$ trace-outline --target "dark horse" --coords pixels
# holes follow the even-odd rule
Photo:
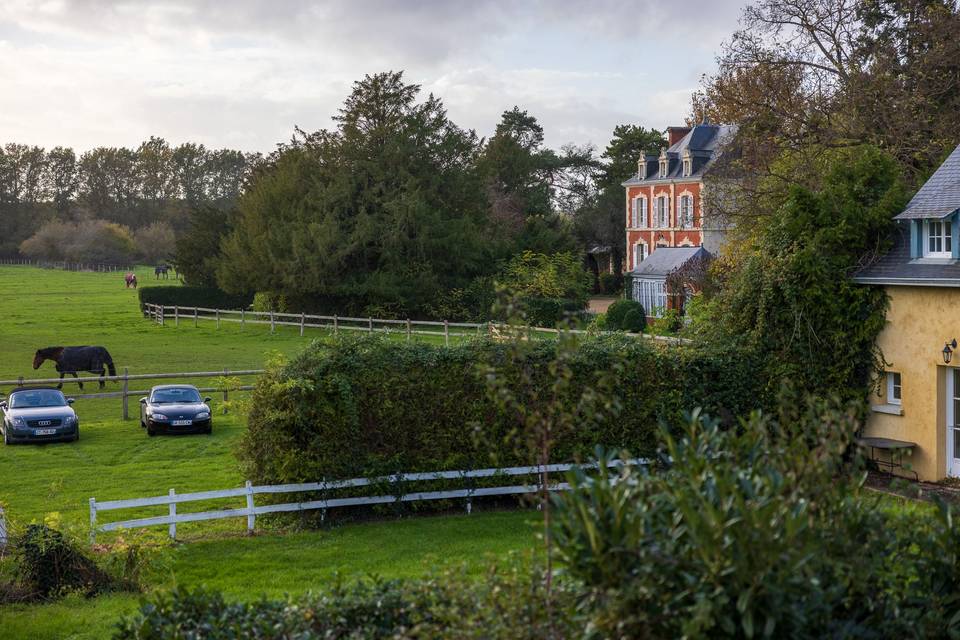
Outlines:
[[[33,369],[38,369],[46,359],[53,360],[56,364],[56,369],[60,374],[61,381],[57,388],[62,388],[62,380],[65,374],[72,374],[76,379],[78,371],[93,373],[103,377],[107,367],[110,376],[116,376],[116,371],[112,358],[107,350],[100,346],[76,346],[64,347],[60,346],[46,348],[37,350],[33,362]],[[102,380],[98,383],[101,389],[105,386]],[[83,389],[83,382],[78,382],[79,388]]]
[[[168,279],[168,272],[170,268],[169,265],[164,264],[155,267],[155,273],[156,279],[159,279],[162,274],[164,279]]]

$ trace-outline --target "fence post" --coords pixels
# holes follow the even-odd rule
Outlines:
[[[372,333],[373,331],[373,321],[372,317],[368,317],[368,324],[369,332]]]
[[[179,309],[178,305],[174,305],[174,307],[175,327],[179,327]]]
[[[449,327],[448,320],[444,319],[444,332],[445,346],[449,346]]]
[[[219,329],[220,327],[220,311],[221,310],[217,309],[215,310],[216,316],[216,328]]]
[[[126,366],[124,369],[122,387],[122,418],[124,421],[129,420],[129,415],[128,396],[129,388],[128,369]]]
[[[176,521],[171,521],[169,525],[169,535],[171,539],[176,540]],[[175,518],[177,514],[176,502],[171,501],[169,504],[169,515],[171,518]],[[174,499],[175,495],[175,491],[172,487],[169,491],[169,496]]]
[[[91,544],[95,542],[97,527],[97,514],[96,499],[92,496],[89,500],[90,516],[90,540]]]
[[[224,379],[223,400],[224,404],[223,409],[223,413],[225,416],[228,412],[227,404],[228,400],[228,388],[227,379],[229,372],[228,368],[224,368]]]
[[[334,335],[336,336],[338,333],[338,324],[339,324],[338,320],[338,316],[336,313],[334,316]]]
[[[241,309],[241,320],[240,324],[242,329],[245,325],[245,309]]]
[[[247,480],[245,484],[246,490],[246,502],[248,511],[247,524],[248,535],[253,535],[255,526],[254,501],[254,496],[251,481]]]
[[[198,308],[194,306],[194,323],[195,329],[198,325]]]
[[[272,334],[275,330],[275,325],[274,312],[270,310],[270,330]]]
[[[300,336],[303,337],[304,335],[305,317],[305,313],[303,312],[301,313],[300,324]]]
[[[162,327],[165,326],[165,307],[164,305],[160,305],[159,312],[159,323]]]
[[[0,506],[0,550],[6,547],[8,538],[6,521],[3,508]]]
[[[411,329],[411,322],[409,318],[406,321],[406,338],[408,342],[411,341],[412,334]]]

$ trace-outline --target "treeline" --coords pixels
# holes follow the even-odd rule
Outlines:
[[[232,293],[257,292],[292,309],[409,317],[482,318],[488,316],[494,289],[512,259],[529,253],[528,265],[542,264],[544,281],[572,256],[582,266],[585,249],[598,244],[621,256],[624,243],[622,180],[629,174],[642,150],[664,145],[661,133],[638,127],[618,127],[613,141],[603,155],[591,147],[565,146],[558,152],[544,146],[544,130],[535,117],[517,107],[506,111],[489,140],[452,122],[438,97],[420,95],[420,86],[405,83],[402,72],[386,72],[357,81],[329,130],[300,131],[266,159],[239,199],[236,211],[226,212],[208,206],[198,210],[178,245],[178,265],[190,283],[218,287]],[[588,291],[574,291],[571,296],[584,305]]]
[[[84,238],[107,238],[130,250],[125,259],[137,256],[147,259],[154,257],[137,251],[137,246],[148,246],[147,237],[170,239],[165,244],[166,253],[172,255],[174,248],[171,233],[186,229],[191,209],[204,205],[229,208],[235,204],[252,170],[262,159],[261,155],[226,149],[208,149],[203,144],[189,143],[173,146],[161,138],[152,137],[135,148],[98,147],[78,155],[72,148],[58,147],[47,150],[42,147],[11,143],[0,146],[0,214],[4,227],[0,240],[0,256],[15,256],[20,252],[22,243],[43,228],[52,225],[38,240],[27,245],[24,256],[95,260],[98,242],[73,242],[71,247],[60,247],[50,241],[72,223]],[[59,247],[57,254],[40,254],[39,249]],[[117,236],[118,227],[106,232],[108,224],[118,225],[124,231]],[[145,230],[157,224],[163,226],[160,233]],[[145,237],[139,244],[135,240],[138,235]]]

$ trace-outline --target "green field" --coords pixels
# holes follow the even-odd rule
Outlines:
[[[240,598],[303,592],[320,585],[336,571],[348,575],[412,576],[443,564],[480,563],[488,553],[500,557],[511,551],[532,548],[534,518],[527,512],[413,519],[346,526],[330,531],[240,537],[241,520],[178,526],[178,536],[189,541],[173,551],[171,572],[156,581],[158,587],[207,584]],[[108,347],[120,372],[145,373],[260,368],[272,353],[292,354],[306,346],[311,336],[301,338],[295,328],[280,328],[272,335],[267,326],[225,324],[218,331],[212,323],[158,326],[140,315],[135,291],[123,288],[122,274],[78,273],[22,267],[0,267],[0,379],[55,377],[52,362],[34,372],[31,367],[34,350],[44,346],[93,344]],[[121,421],[119,399],[76,401],[82,435],[78,443],[0,447],[0,501],[13,521],[26,522],[57,514],[64,526],[84,535],[87,524],[89,497],[105,500],[166,494],[170,487],[182,492],[239,486],[244,483],[232,451],[245,425],[236,414],[224,415],[214,393],[215,426],[213,435],[148,438],[135,420]],[[105,596],[92,601],[71,598],[55,604],[0,608],[0,637],[104,638],[119,614],[134,610],[137,602],[135,595]],[[137,273],[142,286],[154,285],[153,273],[145,269]],[[63,388],[69,395],[79,390],[70,382]],[[117,519],[134,514],[111,511]],[[96,392],[96,384],[85,386],[85,392]],[[136,417],[137,403],[131,402],[131,414]],[[107,391],[120,389],[109,382]]]

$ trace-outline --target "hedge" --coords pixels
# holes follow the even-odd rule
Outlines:
[[[520,302],[526,312],[529,323],[534,326],[547,327],[554,327],[562,321],[568,318],[582,319],[584,317],[586,304],[577,300],[558,298],[524,298]]]
[[[391,342],[374,335],[311,345],[287,365],[270,370],[259,381],[253,393],[247,429],[238,452],[246,477],[260,484],[280,484],[405,472],[478,468],[530,463],[529,456],[505,441],[517,422],[490,397],[479,364],[498,362],[507,381],[518,379],[520,366],[531,369],[545,396],[552,381],[546,366],[556,356],[557,342],[547,339],[530,346],[524,360],[508,359],[508,346],[484,339],[453,347]],[[589,458],[597,445],[624,448],[637,455],[653,455],[658,447],[657,424],[662,419],[679,422],[683,412],[697,406],[729,420],[756,408],[765,383],[753,375],[760,368],[750,355],[736,350],[705,351],[690,347],[667,347],[625,336],[609,335],[585,338],[571,358],[573,378],[568,404],[576,402],[583,388],[593,385],[599,373],[622,368],[609,392],[623,403],[619,418],[577,430],[555,443],[554,460]]]
[[[247,308],[252,303],[253,295],[239,295],[229,294],[216,288],[185,286],[147,286],[139,289],[139,298],[141,306],[148,304],[191,307],[202,307],[224,309],[236,309]]]

